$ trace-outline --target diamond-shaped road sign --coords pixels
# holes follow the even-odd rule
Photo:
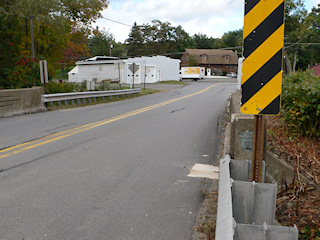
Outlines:
[[[135,63],[134,63],[130,65],[129,68],[132,73],[136,73],[139,69],[139,65],[138,65]]]
[[[241,108],[242,113],[246,114],[263,115],[277,115],[280,111],[280,97],[282,89],[282,66],[284,39],[284,11],[285,5],[284,0],[245,0],[245,11],[243,37],[244,41],[244,50],[243,54],[245,59],[243,63],[241,86],[242,93]]]

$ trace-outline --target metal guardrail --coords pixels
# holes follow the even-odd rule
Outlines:
[[[246,160],[232,160],[229,155],[225,155],[220,161],[219,193],[218,198],[217,220],[215,240],[274,240],[278,239],[289,240],[298,240],[298,231],[296,227],[274,226],[276,200],[277,188],[275,184],[248,182],[249,176],[251,171],[249,170],[251,163]]]
[[[78,104],[81,99],[95,99],[99,97],[108,97],[112,98],[114,96],[120,96],[131,95],[140,94],[141,90],[141,88],[137,88],[139,89],[118,90],[108,91],[103,91],[83,92],[68,93],[50,94],[46,94],[42,95],[42,101],[45,103],[49,103],[67,101],[72,100],[70,101],[78,100]]]
[[[229,166],[231,159],[229,155],[225,155],[220,161],[220,169],[219,186],[218,203],[217,214],[216,231],[216,235],[215,239],[220,240],[232,240],[234,235],[233,216],[232,202],[231,185],[230,173]]]

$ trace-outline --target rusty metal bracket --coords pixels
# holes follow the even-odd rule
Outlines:
[[[254,129],[253,144],[252,159],[251,180],[257,182],[261,182],[262,170],[262,164],[264,156],[265,148],[265,140],[266,130],[265,132],[266,119],[264,115],[255,115],[254,122]]]

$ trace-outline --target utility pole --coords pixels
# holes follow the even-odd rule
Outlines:
[[[112,43],[112,39],[110,37],[110,58],[112,55],[112,50],[113,46]]]
[[[33,20],[33,16],[31,16],[30,19],[30,24],[31,40],[31,48],[32,62],[32,66],[33,80],[34,86],[36,86],[35,73],[35,54],[34,37],[34,31]]]

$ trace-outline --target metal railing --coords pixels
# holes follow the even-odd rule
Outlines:
[[[132,95],[136,95],[140,94],[141,90],[141,88],[137,88],[139,89],[116,90],[110,91],[103,91],[83,92],[66,93],[52,94],[46,94],[42,95],[42,100],[45,104],[49,103],[58,102],[60,103],[64,101],[65,102],[72,101],[73,103],[76,99],[79,105],[79,102],[80,104],[82,99],[89,99],[89,101],[92,99],[108,97],[109,97],[111,100],[113,96],[121,96]]]
[[[274,240],[278,239],[289,240],[297,240],[299,232],[296,227],[274,226],[277,188],[276,184],[249,182],[251,178],[251,161],[245,160],[232,160],[229,155],[225,155],[220,161],[219,191],[218,198],[216,229],[215,240]],[[264,167],[262,173],[265,173]]]

